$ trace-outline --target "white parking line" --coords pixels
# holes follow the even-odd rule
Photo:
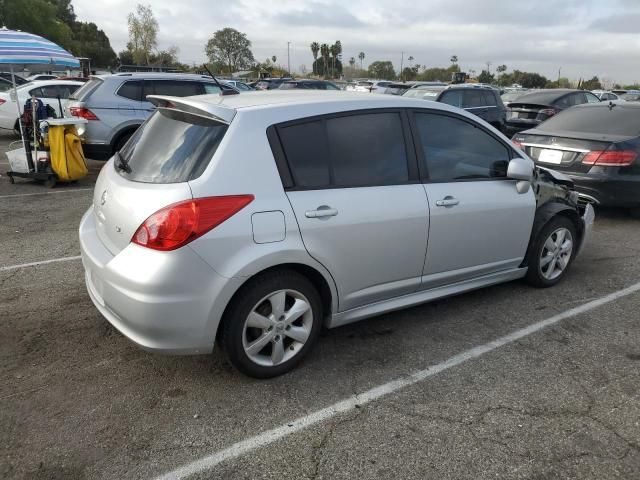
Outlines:
[[[83,191],[89,191],[94,189],[92,188],[76,188],[72,189],[55,191],[43,192],[30,193],[16,194],[0,195],[0,198],[20,197],[29,196],[45,195],[52,194],[58,194]]]
[[[330,406],[294,420],[283,425],[236,443],[227,448],[185,465],[158,477],[156,480],[167,480],[182,479],[194,474],[210,469],[227,460],[234,459],[254,450],[268,445],[280,439],[338,415],[422,381],[439,373],[523,338],[561,321],[581,314],[633,293],[640,291],[640,282],[631,286],[566,311],[484,344],[465,351],[448,359],[441,363],[434,365],[345,399]]]
[[[7,266],[0,266],[0,272],[8,271],[23,268],[36,266],[62,262],[72,261],[81,259],[81,256],[73,256],[69,257],[64,257],[46,260],[15,265]]]

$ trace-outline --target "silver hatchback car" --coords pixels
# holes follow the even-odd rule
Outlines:
[[[286,373],[301,361],[317,339],[322,326],[335,327],[400,308],[523,277],[535,286],[548,287],[561,280],[588,236],[594,217],[591,205],[581,205],[569,179],[552,171],[534,168],[533,162],[504,136],[477,117],[449,105],[384,95],[367,97],[357,93],[290,90],[231,96],[211,95],[187,98],[151,97],[158,109],[100,172],[92,205],[81,220],[79,233],[88,291],[96,307],[119,331],[145,349],[174,354],[210,353],[218,340],[234,366],[248,375],[264,378]]]

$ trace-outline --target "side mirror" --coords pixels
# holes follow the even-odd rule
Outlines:
[[[533,178],[534,164],[532,160],[519,157],[515,157],[508,163],[507,177],[513,179],[518,180],[516,183],[516,189],[518,193],[523,194],[528,192]]]
[[[516,157],[511,159],[508,165],[507,173],[507,177],[513,179],[518,180],[529,181],[533,180],[534,164],[532,160],[520,157]]]

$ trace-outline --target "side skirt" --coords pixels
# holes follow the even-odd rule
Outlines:
[[[526,275],[527,267],[498,272],[427,290],[413,293],[368,305],[337,313],[328,318],[327,327],[332,328],[338,327],[374,316],[450,296],[496,284],[522,278]]]

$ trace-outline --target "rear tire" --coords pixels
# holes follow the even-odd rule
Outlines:
[[[255,378],[270,378],[289,372],[299,364],[312,348],[316,342],[321,329],[323,316],[321,298],[313,284],[304,276],[294,271],[284,270],[260,275],[252,279],[240,289],[225,312],[222,327],[221,344],[231,364],[242,373]]]
[[[117,141],[114,146],[113,153],[119,152],[130,138],[133,134],[135,132],[130,132],[122,135]]]
[[[535,240],[527,260],[528,270],[525,278],[529,284],[539,288],[546,288],[557,284],[563,279],[575,255],[579,241],[574,223],[568,218],[558,214],[550,220],[542,229]]]

